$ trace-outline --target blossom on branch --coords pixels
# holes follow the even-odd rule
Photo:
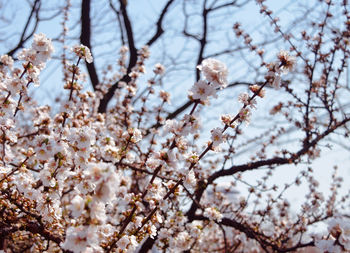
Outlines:
[[[197,67],[203,74],[207,81],[211,83],[212,84],[214,88],[225,88],[227,85],[227,80],[228,70],[225,64],[215,59],[209,58],[204,60],[203,60],[201,64]]]
[[[221,221],[223,217],[223,215],[219,212],[217,208],[211,207],[209,207],[205,209],[203,215],[211,220],[219,222],[221,222]]]
[[[211,130],[211,135],[212,145],[214,149],[218,148],[221,143],[226,142],[226,140],[227,136],[223,133],[223,129],[222,129],[218,127]]]
[[[189,92],[189,96],[190,98],[195,100],[199,100],[205,104],[208,104],[209,102],[209,97],[212,96],[216,97],[216,90],[214,86],[210,84],[209,85],[206,81],[200,80],[193,85]]]
[[[219,127],[213,126],[209,137],[202,136],[201,119],[211,96],[217,98],[217,91],[227,86],[228,71],[225,64],[209,57],[198,66],[203,79],[195,83],[188,92],[192,109],[181,114],[169,113],[170,93],[164,90],[167,86],[157,87],[163,82],[164,66],[156,63],[151,78],[140,86],[140,77],[146,72],[145,61],[150,56],[148,45],[138,50],[130,45],[134,66],[126,64],[129,50],[124,46],[120,51],[121,57],[118,63],[118,72],[108,76],[112,67],[107,67],[106,76],[96,89],[86,92],[79,83],[84,75],[77,65],[64,63],[67,80],[63,86],[71,92],[52,112],[49,106],[38,106],[28,94],[29,83],[38,83],[40,73],[53,51],[51,40],[41,33],[34,36],[32,47],[21,51],[19,55],[23,67],[14,67],[12,57],[0,56],[0,207],[0,231],[0,251],[8,247],[16,253],[24,245],[33,252],[133,252],[159,249],[165,252],[202,251],[269,251],[320,250],[326,252],[350,252],[350,224],[347,216],[341,216],[338,206],[348,204],[349,195],[336,202],[341,180],[333,173],[330,198],[316,187],[320,185],[312,175],[311,167],[302,172],[281,190],[278,185],[267,185],[274,169],[280,165],[293,166],[304,162],[308,165],[322,153],[318,142],[334,132],[347,135],[347,129],[342,129],[350,120],[333,102],[340,85],[328,82],[326,77],[321,77],[323,85],[319,87],[310,79],[305,97],[283,84],[292,99],[274,106],[273,112],[278,112],[303,133],[302,138],[293,148],[273,149],[287,131],[285,124],[276,123],[273,129],[258,130],[252,138],[241,137],[245,127],[242,123],[249,124],[252,111],[257,105],[258,98],[264,98],[266,85],[280,86],[282,75],[293,69],[296,60],[285,51],[279,53],[275,62],[261,65],[267,67],[266,82],[260,81],[238,96],[240,107],[220,116]],[[281,195],[291,186],[300,184],[303,178],[310,187],[300,214],[290,215],[290,202]],[[81,45],[72,49],[81,61],[92,62],[91,50]],[[309,226],[328,223],[327,232],[308,233]],[[326,124],[316,117],[319,109],[328,111],[330,120]],[[99,107],[110,93],[113,103],[100,112]],[[243,173],[255,170],[266,174],[257,179]],[[255,50],[251,37],[243,35],[250,50]],[[236,24],[236,34],[244,34]],[[237,192],[238,187],[243,187],[242,194]],[[320,97],[317,90],[325,92]],[[157,100],[149,101],[155,95]],[[247,191],[244,197],[244,186]],[[207,128],[211,125],[205,122]]]
[[[89,48],[83,45],[77,45],[73,46],[72,50],[79,58],[84,59],[87,63],[91,63],[93,62],[93,58],[92,56]]]
[[[292,71],[296,61],[294,57],[289,55],[289,52],[284,50],[282,50],[278,53],[277,57],[279,61],[279,64],[280,68],[284,74],[288,73],[288,72]]]

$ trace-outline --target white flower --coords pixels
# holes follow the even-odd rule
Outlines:
[[[195,152],[190,152],[192,153],[188,153],[186,156],[186,161],[192,164],[192,163],[194,164],[198,162],[199,160],[199,155]]]
[[[221,115],[221,120],[223,123],[224,124],[230,127],[235,128],[237,124],[236,122],[232,122],[234,118],[232,115],[226,114],[225,115]]]
[[[221,128],[215,128],[211,130],[211,136],[212,144],[214,148],[218,147],[220,144],[226,141],[226,135],[224,135]]]
[[[11,80],[6,80],[4,83],[8,92],[11,92],[11,94],[15,94],[20,92],[22,90],[26,89],[26,81],[24,79],[14,78]]]
[[[45,35],[41,33],[42,34],[35,34],[34,36],[34,40],[32,44],[32,47],[28,49],[23,49],[19,52],[18,57],[18,59],[27,61],[28,62],[26,66],[26,68],[28,72],[28,75],[31,71],[31,77],[35,79],[37,76],[40,70],[42,70],[45,66],[46,60],[50,59],[51,55],[54,51],[51,40],[47,38],[46,37]]]
[[[258,95],[259,97],[263,98],[265,95],[265,89],[260,89],[262,88],[258,85],[251,85],[249,88],[253,93]],[[259,92],[259,93],[256,92],[260,91]]]
[[[239,113],[240,119],[241,121],[246,123],[246,125],[249,125],[250,121],[251,112],[249,108],[242,108],[242,109]]]
[[[77,149],[78,148],[83,151],[87,151],[90,147],[92,145],[95,143],[95,133],[91,128],[85,127],[81,127],[83,128],[76,130],[78,131],[73,131],[73,135],[71,136],[75,141]]]
[[[155,217],[156,221],[159,223],[163,223],[163,219],[161,214],[158,212],[156,212]]]
[[[143,218],[139,216],[136,216],[134,219],[133,225],[134,223],[135,228],[139,228],[142,224]]]
[[[151,225],[150,230],[150,238],[154,239],[153,238],[157,235],[157,228],[153,225]]]
[[[106,222],[107,216],[106,217],[105,203],[101,202],[98,202],[94,201],[91,206],[90,209],[90,217],[97,220],[98,221],[103,224]]]
[[[238,101],[244,104],[245,105],[249,105],[249,98],[250,98],[248,93],[244,92],[242,93],[238,96]]]
[[[194,114],[188,115],[190,114],[185,114],[182,122],[186,124],[186,128],[185,126],[181,131],[181,135],[184,136],[188,135],[189,133],[194,134],[201,128],[201,124],[200,119],[198,115]]]
[[[150,57],[150,53],[149,48],[147,45],[145,45],[138,51],[139,57],[142,59],[140,60],[148,59]]]
[[[169,119],[165,121],[165,124],[163,128],[164,134],[165,135],[170,132],[173,133],[178,133],[181,129],[181,125],[177,120],[173,120]]]
[[[71,200],[71,201],[70,205],[68,207],[71,211],[72,212],[72,216],[76,218],[80,216],[84,210],[84,206],[85,204],[84,200],[81,196],[77,195]]]
[[[341,244],[346,250],[350,250],[350,224],[349,220],[347,220],[339,218],[335,218],[335,219],[330,220],[328,224],[328,229],[333,236],[336,237],[337,237],[339,233],[339,237],[338,239]]]
[[[176,145],[179,151],[182,152],[187,150],[188,146],[188,140],[184,137],[182,136],[176,139]]]
[[[158,167],[161,162],[157,157],[153,155],[154,156],[152,156],[148,159],[146,164],[147,166],[148,167],[153,170],[157,168],[155,167]]]
[[[129,163],[133,163],[135,161],[136,157],[134,153],[128,152],[125,157],[125,162]]]
[[[100,181],[97,185],[96,183],[95,191],[95,195],[94,197],[99,201],[101,201],[105,203],[109,201],[111,201],[115,199],[115,195],[116,189],[119,185],[119,179],[117,175],[114,171],[110,171],[107,173],[105,173],[104,177],[105,177],[103,181]]]
[[[105,203],[114,199],[115,199],[115,186],[117,185],[114,185],[111,183],[104,181],[95,186],[95,193],[94,197],[99,201],[101,201]]]
[[[212,83],[215,87],[218,87],[223,88],[227,86],[227,78],[228,72],[227,68],[225,64],[215,59],[209,58],[202,61],[201,65],[198,66],[198,68],[203,74],[207,80],[208,81]]]
[[[11,69],[12,69],[14,61],[12,57],[7,55],[2,55],[0,58],[0,62],[4,64],[6,66],[7,66]]]
[[[24,48],[18,53],[17,58],[20,60],[22,60],[30,62],[35,65],[37,65],[33,63],[37,63],[36,57],[36,53],[37,54],[35,50],[31,48],[27,49],[28,48]]]
[[[75,45],[72,49],[73,52],[76,53],[77,56],[83,59],[88,63],[91,63],[93,61],[93,57],[92,56],[89,48],[83,45]]]
[[[40,171],[39,175],[40,179],[42,182],[44,186],[49,187],[54,187],[56,183],[56,179],[53,176],[52,171],[48,168],[46,164],[45,164],[44,168]]]
[[[122,54],[126,54],[129,50],[127,46],[122,46],[119,51],[121,55]]]
[[[85,174],[87,179],[88,179],[96,185],[108,179],[113,169],[113,168],[108,167],[111,165],[105,163],[99,162],[101,163],[90,163],[85,170],[84,173]]]
[[[149,197],[148,197],[149,199],[160,200],[165,196],[166,192],[162,184],[161,180],[158,179],[158,178],[153,181],[153,184],[152,184],[148,186]]]
[[[170,94],[167,92],[163,90],[162,89],[159,93],[160,98],[161,97],[163,101],[169,103],[167,104],[171,104],[170,99]]]
[[[35,61],[31,62],[35,65],[38,65],[42,63],[45,63],[49,58],[50,60],[51,55],[54,51],[53,45],[52,44],[51,39],[49,39],[42,33],[38,34],[34,34],[34,40],[32,44],[32,49],[36,51],[36,57]]]
[[[213,86],[202,80],[200,80],[193,85],[189,92],[189,96],[193,99],[198,99],[203,102],[206,103],[210,102],[208,100],[209,96],[215,96],[216,94],[216,90]]]
[[[138,243],[135,236],[133,235],[132,235],[129,237],[130,243],[128,247],[128,251],[127,251],[128,253],[135,252],[136,249],[139,244]]]
[[[117,242],[117,246],[122,250],[125,250],[127,247],[130,241],[128,237],[129,236],[124,235],[126,236],[124,236]]]
[[[217,208],[211,207],[209,207],[205,209],[203,215],[211,220],[212,220],[216,221],[221,222],[223,215],[219,212]]]
[[[142,140],[142,135],[140,130],[136,128],[133,128],[133,132],[131,140],[133,143],[136,143]]]
[[[140,130],[136,128],[129,128],[128,131],[123,133],[123,138],[127,139],[125,140],[130,140],[132,143],[136,143],[142,140],[142,135]]]
[[[290,56],[288,52],[284,50],[281,50],[278,54],[277,56],[279,60],[279,64],[280,68],[283,72],[285,74],[291,71],[293,68],[295,64],[296,60],[294,57]]]
[[[186,188],[190,188],[194,189],[196,187],[197,181],[197,180],[193,171],[194,170],[192,170],[188,172],[185,180],[184,181],[184,185]]]
[[[155,74],[161,75],[164,74],[165,70],[165,68],[162,64],[158,63],[156,64],[155,65],[155,66],[153,70]]]
[[[103,237],[107,239],[108,237],[112,236],[114,231],[115,231],[115,228],[110,224],[105,224],[102,226],[100,226],[100,232]]]
[[[47,135],[41,135],[40,137],[39,135],[35,141],[36,145],[34,148],[35,148],[36,156],[37,159],[42,161],[45,160],[49,160],[54,155],[53,152],[53,147],[55,146],[55,142],[54,142],[52,137]]]
[[[65,240],[61,245],[62,248],[68,250],[72,251],[75,253],[79,253],[83,251],[87,248],[88,245],[87,240],[87,228],[84,226],[79,226],[77,227],[69,227],[66,232],[66,236]]]
[[[37,51],[41,52],[45,51],[52,52],[53,50],[51,42],[51,40],[47,38],[45,34],[41,33],[39,34],[34,34],[34,40],[32,44],[32,48]]]
[[[166,151],[162,150],[162,151],[157,152],[154,154],[154,158],[158,159],[160,162],[159,164],[167,165],[172,168],[176,169],[178,164],[178,160],[176,157],[176,156],[172,150]]]
[[[278,88],[280,87],[281,81],[281,77],[278,73],[274,78],[272,85],[273,87],[277,89]]]
[[[190,236],[187,231],[183,231],[179,233],[178,233],[176,237],[169,241],[171,242],[169,243],[171,248],[174,248],[178,251],[175,252],[178,252],[186,250],[190,248],[191,244],[191,240]]]

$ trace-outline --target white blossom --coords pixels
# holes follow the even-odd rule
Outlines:
[[[71,201],[70,205],[68,207],[71,211],[72,212],[72,216],[76,218],[80,216],[84,210],[85,201],[84,200],[80,195],[76,195]]]
[[[73,52],[79,57],[83,59],[88,63],[92,63],[93,62],[93,58],[92,56],[89,48],[83,45],[75,45],[72,49]]]
[[[211,96],[215,96],[216,94],[216,89],[211,85],[206,82],[207,81],[200,80],[193,85],[189,92],[190,99],[191,98],[196,100],[197,99],[207,104],[209,102],[208,99]]]
[[[215,59],[209,58],[202,61],[201,65],[198,66],[198,69],[202,72],[205,77],[207,81],[213,84],[215,88],[225,88],[227,85],[227,78],[228,72],[227,68],[225,64]]]
[[[211,220],[221,222],[221,221],[223,217],[223,215],[221,214],[217,208],[211,207],[207,207],[209,208],[205,208],[203,215]]]
[[[154,70],[153,68],[154,73],[159,75],[163,75],[165,71],[165,68],[162,64],[158,63],[154,66]]]
[[[224,131],[220,128],[215,128],[211,130],[211,135],[212,145],[214,148],[218,147],[221,143],[226,142],[226,140],[227,136],[221,131]]]

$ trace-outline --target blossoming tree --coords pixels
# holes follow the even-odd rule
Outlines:
[[[161,64],[156,64],[145,85],[141,77],[145,75],[147,60],[150,56],[149,47],[162,34],[161,18],[158,32],[147,45],[136,50],[125,1],[120,0],[117,12],[123,19],[128,43],[119,50],[118,73],[99,83],[90,47],[89,36],[80,38],[87,43],[73,46],[68,54],[74,55],[74,63],[70,63],[63,54],[65,98],[53,109],[48,105],[40,105],[29,93],[29,88],[40,89],[40,72],[44,70],[54,51],[51,39],[41,33],[33,35],[31,46],[19,50],[14,61],[10,54],[0,57],[0,251],[5,252],[145,252],[151,249],[162,252],[350,252],[349,194],[340,195],[342,178],[338,176],[336,166],[330,182],[331,189],[328,195],[321,192],[313,174],[312,163],[320,154],[323,145],[329,144],[328,138],[341,134],[347,139],[349,134],[349,109],[344,102],[344,95],[350,92],[344,76],[349,55],[350,19],[347,2],[322,1],[325,11],[320,13],[322,19],[315,23],[316,36],[304,31],[302,37],[304,48],[298,47],[290,35],[284,32],[263,0],[256,1],[262,14],[271,20],[272,24],[290,46],[290,50],[279,50],[271,61],[265,61],[263,49],[257,46],[238,23],[233,26],[234,32],[256,56],[261,63],[262,79],[249,85],[247,90],[233,97],[239,104],[231,113],[222,115],[214,128],[209,130],[199,124],[203,113],[230,85],[228,81],[230,69],[225,63],[214,58],[200,55],[197,67],[198,79],[187,91],[188,102],[172,114],[167,114],[167,104],[171,101],[169,92],[159,88],[167,69]],[[278,142],[289,135],[284,126],[268,129],[260,136],[242,143],[239,138],[244,135],[249,123],[254,124],[254,114],[268,94],[276,91],[283,95],[275,101],[268,116],[284,120],[295,127],[294,133],[298,140],[297,144],[280,146]],[[303,169],[284,186],[272,184],[270,179],[275,171],[292,167],[296,169],[305,164],[308,169]],[[308,188],[300,210],[294,211],[285,195],[289,188],[305,184]],[[252,156],[243,161],[235,159],[251,141],[258,147],[250,151]],[[238,3],[234,1],[219,6],[215,1],[210,5],[204,1],[204,14]],[[84,89],[84,71],[80,67],[86,64],[93,90]],[[254,185],[245,179],[246,173],[261,172]],[[332,9],[341,10],[340,25],[334,26]],[[83,16],[89,7],[90,1],[83,1]],[[163,17],[173,1],[168,1],[162,12]],[[70,5],[68,0],[63,15],[67,18]],[[288,72],[294,72],[292,80],[284,78]],[[201,133],[208,130],[210,136],[206,139]],[[39,1],[34,1],[34,12]],[[239,185],[246,185],[244,192]]]

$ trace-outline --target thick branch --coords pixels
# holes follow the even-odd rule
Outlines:
[[[84,0],[82,1],[81,14],[81,33],[80,40],[82,44],[86,46],[92,51],[91,40],[91,28],[90,9],[91,1],[89,0]],[[86,63],[86,65],[92,85],[95,91],[96,87],[99,83],[97,72],[95,67],[94,62],[90,63]]]
[[[154,244],[157,239],[157,236],[156,236],[153,238],[148,237],[144,243],[142,245],[139,251],[140,252],[147,252],[152,249],[152,248]]]
[[[113,11],[116,15],[118,21],[120,32],[120,37],[122,45],[125,45],[126,43],[125,41],[123,28],[121,19],[120,15],[120,11],[117,10],[113,4],[112,0],[110,0],[109,3],[110,6]]]
[[[34,234],[39,234],[45,238],[47,240],[53,241],[59,245],[63,240],[59,237],[52,234],[44,228],[44,227],[32,222],[29,223],[23,226],[22,230],[25,230],[30,232]]]
[[[129,51],[130,55],[129,58],[129,62],[127,70],[127,73],[118,81],[111,87],[100,102],[99,109],[97,110],[101,113],[102,113],[106,112],[109,101],[111,100],[115,92],[115,91],[118,87],[119,82],[124,82],[128,83],[131,79],[130,80],[129,74],[134,66],[136,65],[137,61],[137,50],[135,46],[133,31],[131,23],[129,19],[128,13],[126,8],[125,1],[121,0],[120,0],[120,4],[121,12],[123,17],[124,25],[128,41]]]
[[[286,248],[277,246],[277,245],[272,242],[270,242],[266,236],[254,230],[248,226],[229,218],[223,218],[221,222],[219,223],[225,226],[234,228],[239,231],[243,233],[249,238],[257,241],[263,248],[269,247],[273,248],[274,251],[279,252],[291,252],[303,247],[314,246],[314,242],[312,241],[311,241],[307,243],[298,243],[294,246]],[[201,215],[196,215],[194,220],[209,220],[209,219]]]
[[[196,202],[200,202],[200,200],[206,188],[211,184],[217,179],[221,177],[234,175],[235,174],[241,172],[249,171],[260,168],[264,166],[273,166],[293,163],[298,160],[302,156],[306,154],[310,149],[318,144],[318,142],[340,127],[344,125],[350,121],[350,118],[346,118],[343,120],[335,124],[331,127],[326,130],[315,138],[306,146],[305,146],[297,152],[293,154],[290,158],[279,157],[248,163],[246,164],[233,166],[228,169],[224,170],[220,170],[215,172],[208,178],[206,184],[203,180],[199,181],[198,186],[195,193],[195,200],[192,204],[187,214],[189,220],[192,220],[198,207],[197,206]]]
[[[206,46],[207,42],[208,28],[208,16],[209,12],[206,8],[206,1],[204,1],[203,5],[202,18],[203,16],[202,33],[202,38],[199,40],[200,44],[200,49],[197,58],[196,71],[196,80],[198,81],[200,78],[200,71],[197,67],[199,65],[200,65],[204,58],[204,50]]]

